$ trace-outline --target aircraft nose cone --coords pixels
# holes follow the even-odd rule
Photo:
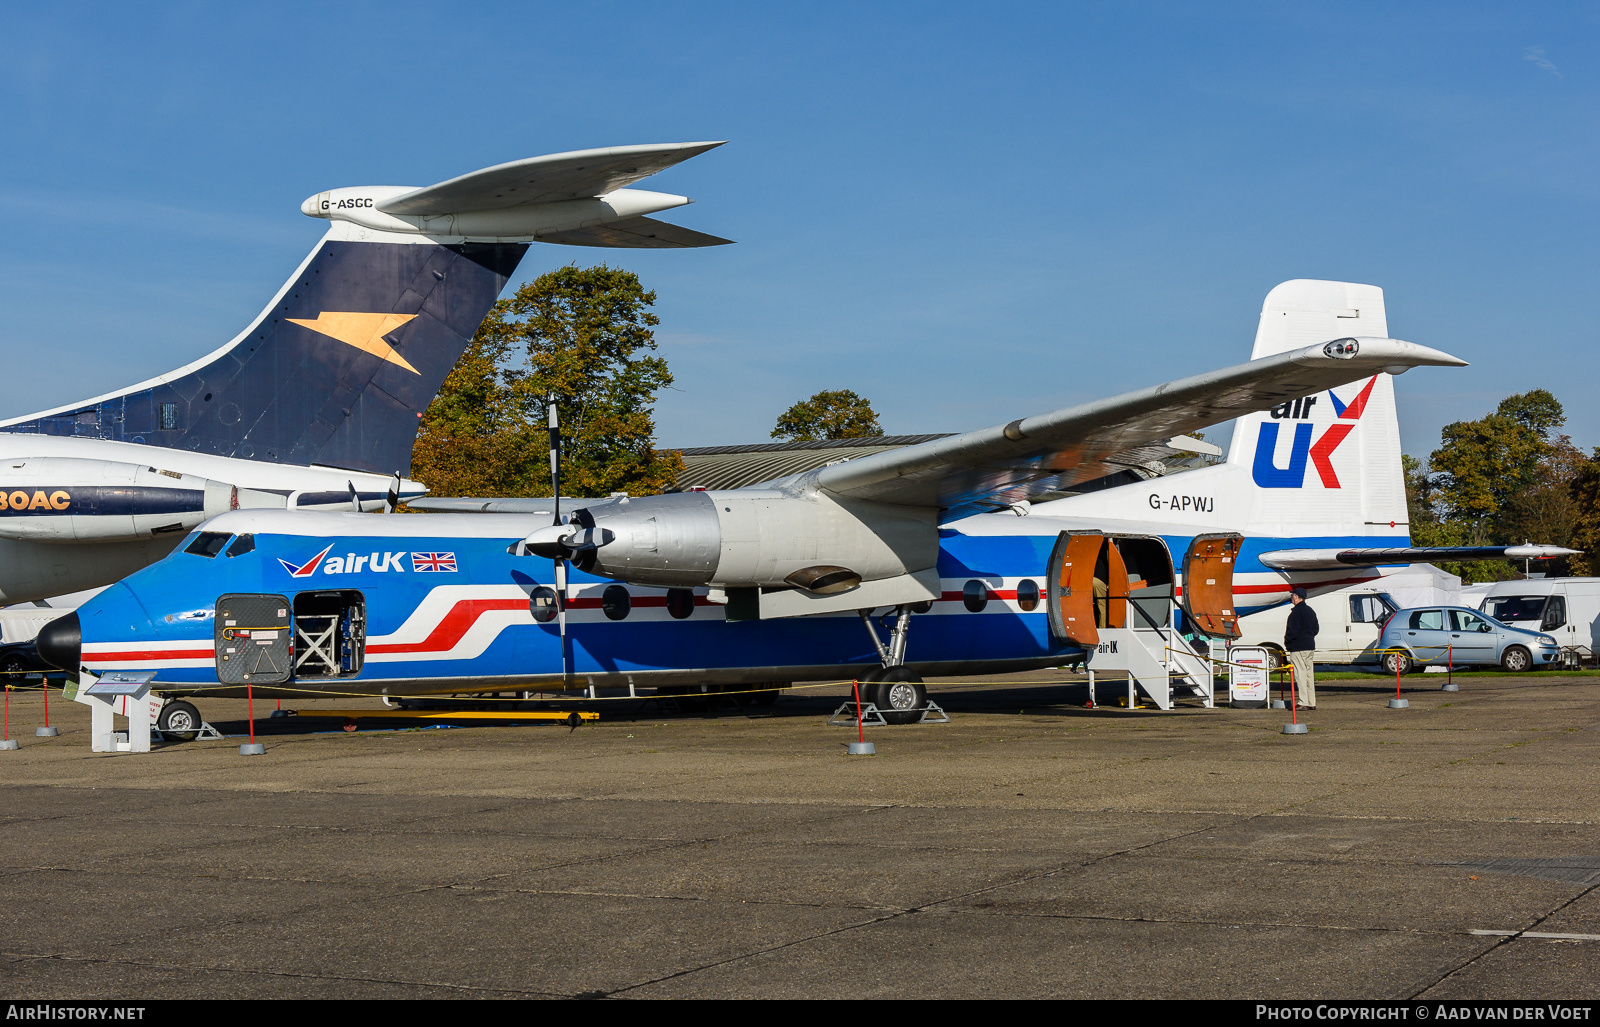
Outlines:
[[[41,658],[48,663],[69,673],[78,672],[82,639],[80,619],[75,611],[44,625],[37,636],[36,647]]]
[[[306,199],[302,204],[300,208],[303,214],[313,217],[320,217],[321,213],[319,203],[320,194],[316,194]]]

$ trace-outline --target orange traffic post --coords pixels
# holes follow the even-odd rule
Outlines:
[[[50,725],[49,716],[49,703],[48,699],[49,687],[49,679],[45,677],[42,683],[42,687],[44,710],[44,726],[36,728],[35,733],[36,737],[56,737],[59,733],[58,729]]]
[[[1394,709],[1405,708],[1409,708],[1409,701],[1401,697],[1400,693],[1401,661],[1397,653],[1394,663],[1395,667],[1396,693],[1394,698],[1388,701],[1388,707]]]
[[[1297,716],[1297,692],[1293,664],[1288,667],[1290,687],[1289,709],[1291,710],[1291,723],[1282,726],[1281,733],[1287,735],[1304,734],[1308,733],[1308,725],[1299,723]]]
[[[847,744],[848,755],[870,755],[875,754],[875,747],[873,743],[867,743],[864,738],[864,728],[862,722],[862,707],[859,689],[859,680],[853,680],[852,685],[857,714],[858,734],[858,742]]]
[[[255,741],[253,729],[254,725],[253,714],[253,687],[247,683],[247,715],[249,719],[249,743],[240,746],[240,755],[259,755],[264,754],[264,745]]]
[[[0,750],[14,750],[19,747],[18,742],[9,737],[9,702],[11,691],[11,685],[8,679],[5,685],[3,734],[0,734]]]
[[[1442,691],[1453,692],[1458,692],[1460,688],[1453,683],[1453,644],[1447,650],[1447,681],[1441,688]]]

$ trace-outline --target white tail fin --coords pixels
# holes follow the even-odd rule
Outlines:
[[[1227,463],[1249,475],[1256,497],[1250,528],[1252,533],[1289,537],[1322,534],[1332,536],[1405,534],[1407,517],[1398,425],[1391,376],[1379,373],[1366,381],[1287,402],[1274,409],[1240,418],[1235,425]],[[1328,281],[1292,280],[1272,289],[1265,301],[1251,359],[1345,337],[1388,337],[1383,291],[1375,286]]]
[[[1382,373],[1337,389],[1302,396],[1267,411],[1236,419],[1227,463],[1038,505],[1034,510],[1045,515],[1082,518],[1101,526],[1119,521],[1156,525],[1181,523],[1187,531],[1240,531],[1255,537],[1325,539],[1320,545],[1375,545],[1374,537],[1403,540],[1409,535],[1398,427],[1391,377]],[[1388,336],[1382,289],[1373,286],[1327,281],[1295,280],[1274,287],[1264,302],[1252,359],[1344,338]]]

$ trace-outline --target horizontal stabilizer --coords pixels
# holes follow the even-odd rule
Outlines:
[[[586,246],[621,248],[683,248],[713,246],[729,244],[733,241],[645,217],[635,217],[587,228],[547,233],[538,236],[541,242]]]
[[[1262,565],[1281,570],[1319,570],[1439,561],[1461,561],[1503,559],[1530,559],[1541,560],[1573,555],[1582,552],[1557,546],[1539,545],[1462,547],[1417,547],[1350,549],[1306,549],[1280,550],[1263,553],[1259,558]]]
[[[597,197],[627,186],[720,145],[718,141],[599,148],[546,155],[497,165],[382,200],[375,205],[380,212],[397,216],[426,217]]]

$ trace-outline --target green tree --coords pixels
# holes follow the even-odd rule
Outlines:
[[[1478,420],[1452,423],[1442,430],[1442,446],[1430,455],[1430,475],[1421,474],[1414,461],[1408,469],[1408,499],[1415,490],[1437,517],[1438,528],[1413,520],[1414,540],[1431,532],[1445,544],[1472,545],[1506,545],[1526,541],[1559,543],[1553,538],[1533,536],[1532,532],[1569,534],[1574,513],[1564,490],[1582,457],[1573,450],[1565,436],[1550,437],[1565,421],[1562,405],[1547,390],[1537,389],[1502,400],[1494,412]],[[1444,565],[1467,580],[1490,580],[1509,577],[1516,569],[1504,560]]]
[[[413,474],[439,495],[550,495],[545,424],[547,397],[554,397],[560,416],[563,440],[562,492],[572,496],[603,496],[615,490],[647,495],[671,488],[683,466],[680,454],[655,450],[653,408],[657,393],[674,381],[664,358],[654,355],[655,293],[645,291],[634,273],[601,265],[583,270],[571,265],[546,273],[495,305],[423,418],[413,456]]]
[[[793,405],[778,418],[770,437],[806,441],[880,436],[884,433],[869,402],[850,390],[825,390]]]
[[[1575,514],[1572,533],[1568,545],[1584,551],[1581,555],[1570,559],[1571,573],[1589,576],[1600,576],[1600,447],[1596,447],[1590,459],[1580,465],[1568,488],[1569,495],[1574,502]]]

